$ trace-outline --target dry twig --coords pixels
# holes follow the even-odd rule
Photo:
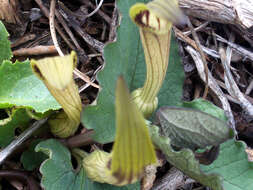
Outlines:
[[[61,50],[56,37],[55,26],[54,18],[55,16],[55,10],[56,0],[51,0],[50,6],[49,21],[51,36],[56,49],[60,56],[64,56],[63,52],[61,51],[63,50]]]
[[[19,2],[18,0],[0,0],[0,20],[3,20],[7,22],[8,23],[19,24],[23,23],[21,21],[21,17],[20,17],[18,8]]]
[[[94,10],[86,16],[87,18],[93,16],[97,11],[98,13],[98,11],[102,5],[104,0],[100,0],[99,5],[94,9],[96,10]]]
[[[41,55],[52,54],[56,54],[57,52],[57,51],[54,45],[50,45],[52,46],[38,46],[27,48],[21,48],[17,50],[13,51],[13,55],[16,56],[28,56]]]
[[[18,46],[31,40],[33,40],[37,37],[36,36],[35,34],[28,34],[24,36],[23,36],[17,40],[13,43],[11,44],[11,48],[13,48]]]
[[[94,143],[93,139],[91,137],[93,133],[93,131],[87,131],[87,132],[76,135],[66,139],[59,139],[59,140],[61,143],[69,148],[75,148],[88,145]]]
[[[203,61],[204,67],[205,77],[206,77],[205,81],[206,83],[204,92],[203,97],[205,99],[206,99],[208,92],[208,68],[204,53],[203,52],[201,48],[200,42],[195,30],[194,29],[192,24],[191,23],[189,18],[187,18],[187,23],[189,27],[191,30],[192,35],[194,39],[199,53],[200,53],[202,61]]]
[[[108,24],[111,24],[111,18],[109,16],[99,9],[98,8],[97,14],[101,16]],[[93,5],[91,1],[83,0],[78,0],[85,4],[89,6],[94,9],[96,9],[95,5]]]
[[[116,4],[113,11],[112,20],[112,22],[110,24],[110,29],[108,41],[111,42],[115,41],[116,39],[117,28],[119,24],[118,14],[118,10],[116,6]]]
[[[50,30],[54,45],[60,56],[64,56],[64,55],[59,46],[56,36],[54,23],[55,11],[55,4],[56,4],[55,0],[51,0],[50,9],[49,20],[50,26]],[[78,70],[75,67],[74,71],[74,74],[90,85],[94,87],[99,88],[99,85],[95,84],[96,83],[91,82],[89,77],[82,73]]]
[[[197,27],[195,28],[194,29],[195,32],[199,31],[206,27],[209,23],[209,21],[207,21]],[[187,36],[191,34],[192,33],[191,30],[189,31],[183,32],[183,34]]]
[[[223,23],[228,24],[233,24],[244,30],[253,26],[253,1],[251,0],[204,0],[206,1],[200,0],[179,0],[179,5],[187,15],[190,15],[196,17],[201,18],[205,20]]]
[[[253,88],[253,81],[252,79],[249,85],[246,90],[245,94],[248,95],[249,95]]]
[[[55,27],[57,31],[63,39],[71,49],[75,49],[75,47],[70,43],[65,34],[61,31],[60,27],[57,23],[53,23],[55,24]],[[35,0],[35,1],[38,5],[42,11],[44,15],[48,18],[49,18],[49,11],[43,4],[41,0]]]
[[[185,182],[185,178],[183,173],[179,170],[174,167],[169,170],[169,171],[162,179],[157,181],[154,185],[151,190],[175,190],[180,187],[186,184]],[[192,180],[191,183],[193,182]]]
[[[67,15],[61,10],[59,10],[59,11],[68,23],[71,27],[72,26],[75,31],[83,38],[85,42],[97,50],[97,51],[102,52],[104,48],[104,44],[101,42],[95,39],[88,34],[80,27],[78,23]]]
[[[244,48],[234,43],[228,41],[220,36],[216,34],[215,35],[217,38],[217,40],[227,44],[234,50],[240,54],[245,58],[247,58],[251,60],[252,62],[253,60],[253,52],[251,52]]]
[[[222,64],[224,68],[225,72],[225,83],[227,87],[227,89],[231,96],[235,98],[239,101],[242,108],[246,111],[249,116],[253,117],[253,106],[244,96],[238,87],[236,83],[233,78],[232,74],[229,68],[229,62],[231,58],[231,56],[226,57],[226,54],[223,48],[220,48],[219,52],[220,52]]]
[[[80,46],[73,34],[72,32],[65,21],[61,15],[62,14],[59,14],[58,10],[55,10],[55,14],[57,18],[62,25],[69,36],[75,45],[78,51],[83,52],[85,51],[80,47]]]
[[[195,41],[193,40],[178,29],[174,26],[173,25],[173,29],[177,38],[182,41],[189,44],[190,45],[196,50],[198,50],[198,48]],[[215,58],[220,58],[219,53],[214,50],[201,45],[201,47],[205,53]],[[206,60],[209,60],[209,58],[205,55]]]

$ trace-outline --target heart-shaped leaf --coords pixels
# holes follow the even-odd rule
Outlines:
[[[44,153],[40,152],[35,152],[35,150],[34,150],[37,144],[43,140],[40,139],[36,139],[30,143],[29,149],[23,152],[20,160],[23,165],[23,166],[25,169],[26,170],[31,171],[40,166],[40,165],[47,157]]]
[[[224,110],[216,106],[212,103],[204,99],[200,98],[196,99],[192,100],[194,101],[187,102],[183,102],[183,105],[181,106],[186,107],[196,109],[204,112],[220,119],[224,121],[227,121],[227,118],[224,112]]]
[[[19,109],[13,109],[8,111],[8,113],[9,117],[3,120],[0,120],[0,147],[3,147],[9,144],[13,139],[15,135],[15,129],[18,127],[26,127],[29,123],[30,119],[31,120],[25,109],[21,108]]]
[[[211,115],[201,111],[189,108],[169,107],[162,107],[157,111],[156,115],[156,119],[161,127],[161,131],[163,135],[169,137],[171,140],[171,144],[177,147],[181,147],[193,149],[198,148],[204,148],[207,146],[218,145],[225,141],[233,136],[232,130],[227,126],[226,122],[219,119]]]
[[[37,112],[43,113],[49,110],[55,110],[60,109],[60,105],[57,102],[51,95],[47,89],[41,81],[33,74],[29,61],[22,62],[16,61],[14,64],[9,61],[4,61],[2,65],[0,65],[0,108],[7,108],[15,106],[20,106],[29,108],[33,109]]]
[[[94,182],[88,179],[85,172],[84,168],[82,166],[79,172],[76,172],[73,168],[71,161],[71,157],[70,153],[66,147],[65,147],[59,142],[53,139],[51,139],[41,142],[36,146],[35,151],[40,151],[45,153],[49,158],[43,162],[40,168],[40,172],[41,172],[43,176],[41,182],[43,187],[47,190],[106,190],[136,190],[140,189],[140,184],[136,183],[131,185],[120,187],[114,186],[107,184],[102,184]]]
[[[213,190],[253,190],[253,184],[252,182],[253,178],[253,163],[248,161],[246,152],[245,151],[246,146],[244,142],[240,141],[236,141],[232,139],[220,145],[220,153],[217,159],[209,166],[201,165],[198,162],[195,158],[194,153],[189,149],[183,149],[179,151],[174,151],[171,146],[169,138],[160,136],[158,127],[154,126],[149,126],[151,137],[153,142],[164,154],[167,160],[173,165],[182,171],[187,175],[192,178],[206,186],[210,187]]]

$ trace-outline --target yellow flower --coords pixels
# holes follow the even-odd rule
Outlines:
[[[36,61],[37,60],[31,60],[31,66],[33,70],[37,77],[41,79],[46,86],[50,92],[62,107],[64,111],[61,111],[49,120],[50,127],[53,134],[59,137],[64,138],[74,134],[78,127],[80,123],[80,116],[82,108],[81,100],[79,94],[78,89],[73,79],[73,71],[76,65],[77,58],[76,53],[72,51],[70,55],[68,55],[61,57],[59,56],[41,59]]]
[[[117,82],[116,95],[116,137],[111,154],[98,150],[95,151],[85,158],[83,160],[83,165],[89,178],[100,183],[107,183],[120,186],[133,183],[141,178],[146,166],[156,163],[156,157],[154,148],[143,116],[133,101],[125,83],[122,77],[120,77]]]
[[[157,95],[161,87],[166,74],[169,58],[170,39],[171,33],[172,22],[179,21],[182,15],[180,11],[176,0],[155,0],[146,4],[138,3],[131,7],[130,12],[130,16],[134,23],[139,27],[140,35],[144,51],[147,71],[146,80],[143,87],[136,90],[132,93],[134,100],[146,118],[150,116],[157,107],[158,103]]]

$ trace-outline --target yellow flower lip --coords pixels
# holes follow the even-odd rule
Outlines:
[[[185,23],[185,18],[178,6],[177,0],[155,0],[146,4],[142,3],[137,3],[131,7],[129,12],[132,20],[134,22],[140,27],[141,27],[145,29],[149,29],[150,31],[154,31],[157,33],[166,33],[170,28],[172,23],[177,23],[181,24]]]
[[[119,77],[117,82],[115,106],[116,110],[116,133],[115,142],[113,146],[112,155],[111,170],[113,175],[118,179],[118,183],[121,184],[127,183],[129,184],[135,182],[140,178],[144,171],[144,168],[148,165],[156,163],[156,157],[154,147],[151,141],[146,123],[143,116],[141,112],[133,101],[123,77]]]
[[[31,61],[31,65],[34,72],[40,79],[46,82],[51,86],[58,89],[64,89],[69,84],[72,79],[73,81],[73,70],[76,65],[77,60],[76,58],[76,54],[73,50],[70,55],[67,55],[63,57],[55,56],[57,57],[44,58],[37,61],[36,61],[32,59]],[[46,64],[49,63],[51,64]]]
[[[152,12],[153,11],[149,9],[146,4],[140,3],[138,3],[136,4],[130,8],[130,16],[133,21],[134,22],[140,27],[147,30],[160,34],[166,33],[171,27],[171,22],[165,19],[157,17],[157,15]]]

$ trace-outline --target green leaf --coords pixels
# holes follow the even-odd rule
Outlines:
[[[13,110],[9,111],[9,118],[3,119],[5,120],[0,120],[0,147],[3,147],[9,144],[13,139],[15,135],[15,129],[18,127],[26,127],[29,123],[30,119],[25,109],[11,109]]]
[[[249,162],[248,159],[247,155],[245,151],[246,145],[244,142],[240,141],[229,140],[221,145],[220,148],[220,155],[219,155],[217,160],[215,160],[210,166],[201,165],[201,170],[207,174],[215,173],[223,177],[223,189],[226,190],[252,190],[253,188],[253,162]]]
[[[199,98],[189,102],[183,102],[183,105],[181,106],[186,107],[196,109],[204,112],[220,119],[224,121],[227,121],[227,118],[224,112],[224,110],[216,106],[212,103],[204,99],[200,98]]]
[[[29,61],[21,62],[17,61],[13,64],[9,61],[4,61],[2,65],[0,65],[0,108],[6,108],[15,106],[19,106],[31,108],[38,112],[44,113],[49,110],[56,110],[60,108],[60,106],[52,96],[42,82],[34,75],[30,66]]]
[[[10,47],[10,43],[8,39],[8,35],[9,35],[3,23],[0,20],[0,51],[1,49],[0,54],[0,64],[2,64],[3,60],[7,60],[11,59],[12,55],[11,49]]]
[[[123,75],[131,91],[132,91],[143,86],[146,76],[146,68],[143,51],[137,26],[131,21],[128,13],[129,9],[137,0],[120,0],[117,4],[122,17],[120,26],[117,32],[117,42],[107,45],[104,51],[105,63],[105,69],[98,74],[98,78],[102,89],[98,97],[96,106],[90,106],[85,108],[82,114],[82,122],[86,128],[95,130],[94,139],[99,142],[104,143],[110,142],[114,140],[115,130],[115,112],[114,108],[115,96],[115,91],[116,81],[119,75]],[[172,37],[170,52],[170,58],[166,78],[158,96],[159,100],[159,106],[164,105],[176,105],[180,104],[184,74],[179,55],[178,54],[178,47],[174,37]],[[146,2],[142,0],[140,2]]]
[[[227,126],[226,122],[219,119],[211,115],[201,111],[189,108],[171,107],[166,106],[159,109],[156,114],[156,119],[159,123],[161,127],[162,134],[170,138],[171,140],[171,144],[177,147],[189,148],[193,150],[196,148],[204,148],[208,146],[218,145],[230,138],[233,137],[233,133],[231,129]]]
[[[21,163],[22,163],[25,170],[31,171],[40,166],[41,163],[47,158],[48,158],[44,153],[40,152],[35,152],[35,147],[40,141],[41,143],[41,139],[36,139],[30,144],[29,149],[22,153],[21,158]]]
[[[180,151],[174,151],[172,147],[171,148],[170,140],[169,138],[160,136],[158,127],[154,126],[149,126],[149,127],[151,138],[154,144],[162,151],[166,158],[168,162],[169,162],[190,177],[209,187],[213,188],[213,190],[223,190],[221,184],[221,180],[223,179],[219,176],[215,174],[205,174],[200,170],[200,166],[198,162],[195,158],[194,153],[189,149],[184,149]]]
[[[78,190],[136,190],[141,189],[139,183],[131,185],[122,187],[118,187],[106,184],[100,184],[92,181],[87,178],[85,172],[84,168],[81,167],[80,171],[77,174],[73,167],[71,161],[71,157],[70,153],[66,147],[65,147],[59,142],[53,139],[49,139],[51,140],[44,141],[40,143],[36,146],[35,151],[41,151],[48,155],[49,159],[45,160],[40,167],[40,171],[43,175],[41,183],[43,187],[47,190],[67,190],[71,189]]]
[[[245,151],[245,143],[233,139],[221,144],[220,149],[220,153],[217,159],[209,166],[201,165],[198,162],[195,158],[194,153],[189,149],[183,149],[179,151],[174,151],[170,144],[170,139],[166,137],[162,137],[159,135],[159,131],[158,127],[154,126],[149,126],[151,137],[153,142],[164,154],[169,162],[190,177],[203,184],[204,185],[209,187],[213,190],[253,190],[253,163],[248,161],[246,152]]]

